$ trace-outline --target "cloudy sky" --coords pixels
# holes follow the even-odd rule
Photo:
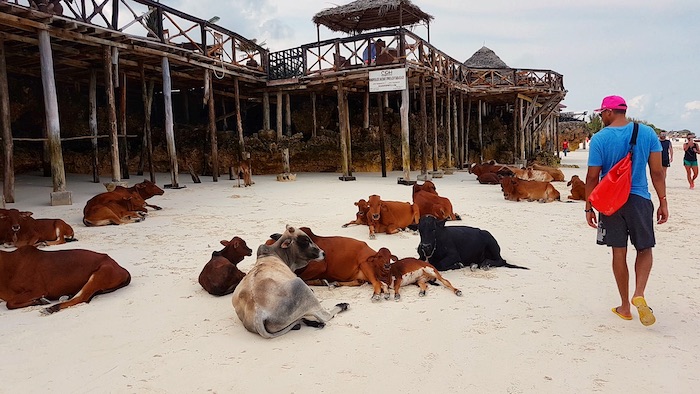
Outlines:
[[[582,0],[576,1],[548,0],[506,1],[412,0],[414,4],[435,17],[430,28],[431,43],[455,59],[464,61],[484,45],[493,50],[505,63],[514,68],[550,69],[562,74],[568,93],[564,102],[568,111],[590,111],[599,107],[602,97],[612,94],[620,95],[627,99],[629,116],[649,122],[662,129],[671,130],[688,129],[700,134],[700,0]],[[311,20],[315,13],[351,1],[299,0],[161,0],[165,4],[204,19],[219,15],[219,24],[246,37],[264,41],[271,51],[283,50],[316,41],[316,27]],[[343,36],[321,27],[321,40]],[[413,32],[427,39],[427,28],[419,25]]]

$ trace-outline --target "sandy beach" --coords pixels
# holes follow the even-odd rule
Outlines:
[[[52,180],[35,175],[18,176],[15,209],[34,211],[34,218],[60,217],[73,226],[79,242],[46,248],[50,250],[81,248],[109,254],[132,274],[131,285],[50,316],[41,316],[39,306],[10,311],[0,302],[2,362],[0,366],[0,393],[86,393],[90,392],[139,393],[352,393],[591,393],[694,393],[700,381],[696,369],[700,360],[700,302],[700,277],[697,209],[700,190],[688,190],[680,144],[676,143],[676,159],[668,173],[669,222],[656,227],[655,263],[645,297],[656,314],[657,324],[644,328],[634,310],[634,321],[623,321],[609,310],[620,303],[611,270],[609,249],[595,244],[596,231],[586,225],[583,202],[517,203],[504,200],[499,186],[481,185],[466,171],[434,180],[440,195],[448,197],[463,220],[451,224],[476,226],[488,230],[496,237],[508,262],[529,267],[529,271],[503,268],[472,272],[468,268],[443,274],[465,294],[459,298],[443,287],[430,287],[426,297],[419,297],[417,286],[402,289],[402,301],[371,302],[371,286],[336,288],[314,287],[315,294],[328,309],[338,302],[350,302],[350,308],[321,329],[306,327],[270,341],[245,330],[231,306],[231,296],[213,297],[201,288],[196,279],[213,251],[221,249],[219,241],[240,235],[254,251],[270,234],[283,231],[286,224],[310,227],[317,235],[340,235],[364,240],[373,248],[387,247],[398,257],[417,257],[418,235],[408,232],[369,239],[367,226],[340,227],[355,216],[355,201],[376,193],[386,200],[411,201],[411,189],[395,182],[402,172],[391,172],[385,179],[378,173],[357,173],[355,182],[340,182],[336,173],[298,173],[296,182],[277,182],[274,175],[254,175],[255,186],[239,189],[234,181],[202,177],[202,184],[193,184],[188,174],[179,174],[185,189],[171,190],[149,201],[164,208],[151,213],[143,223],[87,228],[81,222],[85,201],[105,189],[88,175],[68,174],[68,188],[73,194],[73,206],[48,206]],[[568,179],[575,174],[585,179],[587,150],[571,152],[562,162],[580,168],[562,168]],[[555,183],[564,201],[570,192],[564,182]],[[254,264],[255,255],[237,265],[245,272]],[[169,174],[159,174],[159,185],[170,183]],[[633,262],[634,249],[630,247],[627,260]],[[130,185],[143,179],[132,175]]]

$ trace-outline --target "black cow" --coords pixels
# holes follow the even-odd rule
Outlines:
[[[472,270],[478,268],[503,267],[524,269],[528,268],[507,263],[500,255],[500,247],[495,239],[488,231],[466,226],[445,226],[445,220],[439,220],[432,216],[424,216],[420,218],[418,229],[421,237],[418,252],[421,260],[427,261],[441,271],[462,268],[469,265]]]

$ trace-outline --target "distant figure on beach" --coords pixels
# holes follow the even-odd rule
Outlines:
[[[562,144],[563,152],[565,157],[566,157],[569,150],[569,143],[567,139],[564,139],[563,143]]]
[[[694,182],[698,175],[698,165],[697,154],[700,150],[697,143],[693,141],[695,137],[694,133],[687,136],[687,141],[683,144],[684,156],[684,166],[686,170],[687,174],[687,179],[689,183],[690,189],[694,189]]]
[[[655,245],[654,224],[654,208],[648,188],[646,169],[648,162],[652,183],[659,199],[659,207],[656,213],[657,224],[664,224],[669,216],[666,194],[665,180],[661,156],[661,145],[655,131],[649,126],[639,124],[637,139],[633,149],[631,190],[627,202],[616,212],[609,216],[600,214],[598,220],[588,198],[603,176],[620,160],[627,155],[634,126],[626,117],[626,101],[620,96],[608,96],[603,99],[601,107],[596,110],[600,115],[605,127],[591,138],[586,183],[586,219],[589,226],[598,229],[597,243],[612,247],[612,268],[621,299],[621,305],[612,309],[613,313],[625,320],[632,320],[629,296],[629,274],[626,257],[627,253],[628,236],[637,251],[635,262],[635,286],[631,302],[637,309],[641,323],[646,326],[653,324],[656,320],[644,297],[645,290],[653,262],[652,249]]]
[[[673,151],[671,141],[667,137],[667,132],[663,131],[659,133],[659,138],[662,148],[662,165],[664,173],[664,178],[666,178],[668,168],[673,160]]]

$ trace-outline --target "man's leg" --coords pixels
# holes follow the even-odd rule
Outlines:
[[[621,299],[621,305],[617,308],[617,312],[625,316],[631,316],[629,293],[629,274],[626,259],[627,247],[612,247],[613,258],[612,261],[613,271]]]
[[[653,260],[652,248],[649,248],[637,251],[637,254],[635,262],[635,280],[636,284],[633,298],[639,296],[644,296],[645,287],[646,287],[652,266]]]

